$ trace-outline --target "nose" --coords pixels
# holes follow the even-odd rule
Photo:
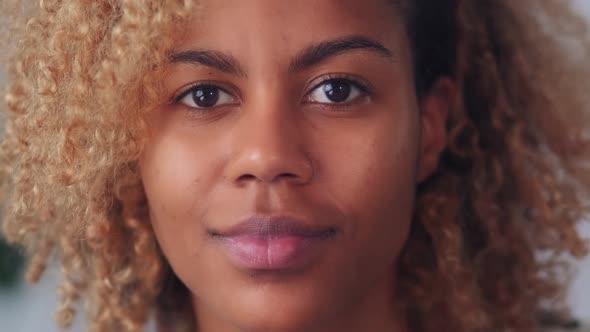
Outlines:
[[[313,175],[312,161],[306,153],[305,144],[305,136],[298,124],[296,115],[283,110],[259,108],[255,110],[243,109],[236,126],[232,131],[232,155],[226,169],[226,178],[239,185],[243,185],[247,183],[268,183],[287,182],[295,184],[304,184],[309,182]]]

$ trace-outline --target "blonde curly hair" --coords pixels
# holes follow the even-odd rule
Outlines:
[[[436,174],[419,186],[411,233],[400,260],[400,290],[406,301],[412,331],[536,331],[538,312],[546,307],[564,311],[563,292],[568,276],[568,256],[585,256],[588,246],[577,232],[577,224],[587,217],[590,181],[589,96],[587,89],[590,67],[584,63],[590,56],[590,41],[586,22],[563,0],[454,0],[436,1],[407,1],[403,7],[414,51],[418,95],[427,91],[434,78],[451,75],[458,84],[460,97],[453,107],[447,124],[449,139]],[[114,0],[78,1],[42,0],[38,9],[6,3],[3,12],[14,14],[3,28],[5,42],[18,41],[9,63],[9,83],[5,95],[5,131],[0,150],[3,190],[3,230],[7,239],[24,247],[31,257],[27,277],[32,283],[38,281],[52,252],[57,256],[64,276],[56,321],[65,328],[72,323],[76,301],[84,298],[90,331],[142,331],[147,320],[155,313],[162,331],[193,330],[194,321],[187,290],[175,277],[157,245],[147,214],[147,204],[136,164],[147,137],[145,117],[156,106],[162,92],[159,82],[173,44],[182,36],[182,27],[200,9],[189,0]]]

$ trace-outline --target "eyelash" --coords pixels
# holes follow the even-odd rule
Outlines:
[[[325,105],[328,107],[344,107],[349,106],[357,99],[361,99],[371,95],[370,90],[371,92],[369,83],[353,75],[345,74],[329,74],[312,81],[312,88],[305,93],[305,97],[307,97],[317,89],[326,84],[330,82],[339,81],[345,82],[349,84],[353,87],[359,90],[360,95],[352,101],[340,103],[316,103],[321,105]],[[313,82],[319,82],[315,84]]]
[[[312,91],[323,84],[330,81],[338,80],[342,80],[351,83],[368,94],[369,90],[369,84],[362,79],[358,78],[354,75],[346,74],[328,74],[312,81],[312,88],[308,92],[308,93]],[[313,82],[318,82],[317,84],[313,84]]]
[[[312,88],[307,90],[303,99],[309,97],[311,93],[315,91],[323,85],[336,81],[341,81],[349,84],[360,91],[360,95],[352,101],[340,103],[319,103],[311,101],[305,103],[314,103],[329,107],[346,107],[357,99],[365,98],[370,95],[370,91],[369,84],[363,80],[352,75],[344,74],[329,74],[312,81]],[[233,98],[238,99],[234,93],[227,91],[230,90],[220,86],[219,82],[209,81],[202,81],[204,82],[195,83],[190,85],[176,94],[171,99],[171,103],[176,104],[181,104],[181,101],[191,93],[207,87],[214,88],[233,97]],[[187,106],[193,111],[205,111],[221,106],[205,107],[193,107]],[[317,84],[313,84],[314,81],[318,82]]]
[[[234,94],[228,91],[229,89],[222,87],[220,83],[213,81],[204,81],[200,82],[191,84],[178,92],[171,99],[171,103],[178,103],[190,93],[206,87],[213,87],[218,89],[233,96]]]

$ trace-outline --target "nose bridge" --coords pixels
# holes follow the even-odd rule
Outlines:
[[[289,109],[289,107],[276,98],[267,95],[259,97],[257,101],[252,102],[242,110],[238,124],[234,129],[233,141],[234,147],[227,170],[229,179],[236,182],[241,183],[249,181],[266,182],[287,181],[299,183],[304,183],[310,180],[313,171],[311,162],[306,153],[302,134],[295,111]]]

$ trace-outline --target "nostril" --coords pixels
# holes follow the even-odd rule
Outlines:
[[[286,182],[297,184],[307,183],[312,177],[313,171],[312,166],[310,161],[305,161],[293,158],[288,158],[279,156],[275,157],[266,157],[262,158],[258,152],[254,157],[247,155],[241,158],[238,158],[230,164],[224,177],[225,178],[236,184],[244,185],[251,182],[256,183],[261,182],[265,183]]]
[[[238,181],[243,182],[247,182],[251,180],[254,180],[273,181],[281,178],[286,179],[296,179],[300,177],[295,174],[291,173],[282,173],[277,176],[268,179],[260,178],[255,175],[249,174],[245,174],[241,175],[238,179]]]

